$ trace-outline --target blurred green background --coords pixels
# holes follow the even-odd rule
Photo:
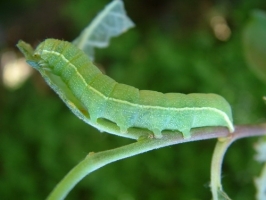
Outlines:
[[[265,94],[265,83],[251,72],[245,59],[242,42],[244,28],[250,19],[250,14],[253,9],[266,10],[266,0],[240,0],[232,2],[228,0],[199,0],[178,1],[164,0],[137,0],[133,1],[125,0],[125,6],[128,14],[137,26],[125,34],[112,40],[109,48],[96,50],[96,64],[117,81],[140,88],[165,92],[198,93],[216,93],[225,97],[232,107],[235,124],[256,123],[264,122],[266,109],[261,97]],[[131,140],[99,132],[74,116],[53,91],[46,85],[41,77],[36,71],[19,87],[10,87],[5,84],[4,71],[5,67],[15,65],[22,56],[15,46],[18,40],[22,39],[34,45],[49,37],[72,41],[100,10],[111,1],[105,0],[42,0],[2,0],[0,4],[0,49],[1,53],[0,120],[0,199],[44,199],[65,174],[91,151],[97,152],[110,149],[131,143]],[[172,146],[150,152],[108,165],[93,173],[80,182],[66,199],[120,200],[159,199],[203,200],[211,199],[209,186],[210,174],[210,162],[216,139]],[[261,165],[255,161],[253,146],[258,138],[249,138],[238,141],[232,145],[226,155],[223,167],[223,186],[228,195],[235,200],[246,200],[255,199],[254,177],[260,175]]]

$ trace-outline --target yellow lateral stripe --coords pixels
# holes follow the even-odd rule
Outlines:
[[[157,106],[153,106],[137,104],[122,100],[113,98],[106,97],[103,93],[99,92],[96,88],[94,88],[86,83],[85,79],[83,77],[78,71],[76,67],[62,54],[55,51],[45,50],[43,50],[42,53],[47,54],[51,54],[59,56],[70,66],[74,69],[85,85],[87,85],[87,87],[96,93],[104,98],[104,99],[109,100],[120,103],[130,105],[136,107],[144,108],[148,108],[164,110],[178,111],[189,110],[210,110],[215,112],[219,114],[224,117],[224,118],[228,125],[229,123],[229,128],[232,132],[234,130],[233,126],[230,120],[227,115],[223,112],[215,108],[206,107],[198,108],[193,108],[187,107],[181,108],[167,107]]]

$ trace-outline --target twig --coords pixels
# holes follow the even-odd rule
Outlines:
[[[226,137],[231,136],[237,139],[244,137],[264,135],[266,132],[266,124],[261,124],[257,125],[253,125],[237,126],[236,131],[232,134],[229,133],[227,128],[222,127],[218,127],[198,128],[191,131],[192,135],[191,138],[184,139],[179,132],[165,132],[162,138],[158,139],[152,138],[147,138],[125,146],[97,153],[91,153],[68,173],[54,189],[47,199],[50,200],[55,200],[64,199],[73,187],[82,179],[87,175],[92,172],[110,163],[129,157],[143,153],[149,151],[163,147],[181,143],[201,140],[208,139]]]

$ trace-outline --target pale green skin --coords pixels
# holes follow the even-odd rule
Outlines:
[[[162,137],[161,132],[164,130],[177,130],[183,133],[184,138],[189,138],[191,128],[210,126],[226,126],[232,133],[234,129],[232,122],[231,108],[227,101],[221,96],[214,94],[192,94],[170,93],[164,94],[159,92],[146,90],[140,90],[134,87],[118,83],[109,77],[105,75],[95,66],[91,62],[85,53],[72,44],[68,42],[52,39],[47,39],[39,45],[35,51],[33,56],[29,56],[25,49],[25,44],[18,45],[21,50],[28,58],[29,63],[43,74],[47,72],[55,75],[65,84],[68,89],[62,89],[58,92],[61,97],[67,104],[75,104],[75,102],[69,103],[63,93],[63,98],[60,94],[67,90],[71,92],[78,102],[85,109],[83,113],[89,113],[89,117],[93,126],[97,127],[97,119],[103,118],[111,121],[118,125],[122,134],[127,134],[128,128],[133,127],[148,129],[154,133],[156,138]],[[51,85],[56,92],[58,86]],[[74,109],[74,113],[80,117]]]

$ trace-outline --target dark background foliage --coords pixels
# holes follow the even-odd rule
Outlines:
[[[143,89],[157,90],[162,92],[203,93],[216,93],[225,97],[232,106],[235,124],[256,123],[265,121],[265,106],[261,98],[265,93],[265,85],[249,70],[244,57],[242,43],[242,31],[249,18],[250,13],[254,8],[266,9],[265,0],[239,0],[234,2],[217,0],[162,1],[158,0],[134,1],[125,0],[125,6],[129,16],[137,26],[118,38],[114,38],[108,48],[96,50],[96,64],[117,81]],[[76,118],[45,83],[38,73],[34,73],[19,89],[13,90],[0,85],[0,199],[44,199],[65,174],[91,151],[97,152],[129,144],[131,140],[99,132]],[[169,199],[202,200],[211,199],[209,186],[210,174],[210,161],[216,140],[210,140],[178,145],[157,150],[111,164],[93,173],[80,182],[66,199],[93,199],[97,200]],[[34,45],[49,37],[72,41],[91,20],[110,1],[104,0],[45,0],[41,1],[35,0],[5,0],[0,2],[0,52],[14,51],[21,56],[15,46],[18,40],[22,39]],[[253,160],[254,153],[253,146],[257,138],[250,138],[235,142],[226,155],[223,167],[223,181],[225,191],[235,200],[249,200],[255,197],[254,177],[259,175],[261,166]],[[214,15],[224,16],[232,35],[225,41],[221,41],[215,37],[210,21]]]

